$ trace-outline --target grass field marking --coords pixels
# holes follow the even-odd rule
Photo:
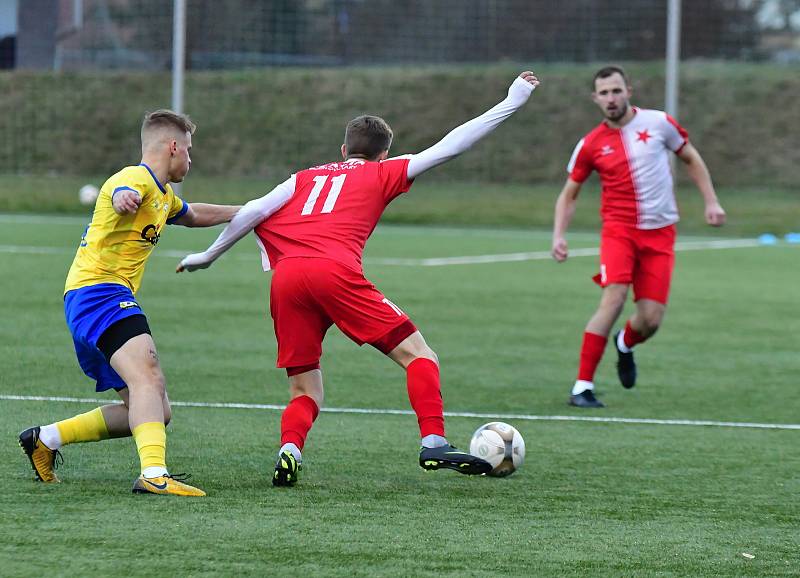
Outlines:
[[[524,238],[550,239],[552,235],[552,230],[536,229],[509,229],[486,227],[464,227],[440,225],[422,225],[387,223],[379,223],[376,232],[401,236],[413,236],[421,233],[438,236],[449,237],[478,237],[509,238],[513,239]],[[0,213],[0,224],[14,224],[84,226],[91,222],[91,214],[85,216],[69,215],[24,214]],[[576,231],[570,233],[570,238],[585,239],[595,239],[599,238],[599,232]],[[222,228],[222,224],[217,227]]]
[[[23,254],[44,254],[51,255],[74,254],[76,249],[74,248],[40,246],[1,245],[0,245],[0,253]]]
[[[85,216],[71,215],[22,214],[0,213],[0,223],[7,224],[23,224],[46,225],[87,225],[91,220],[93,215],[89,214]]]
[[[552,229],[536,228],[500,228],[488,226],[431,225],[423,224],[379,223],[376,229],[376,233],[400,236],[414,236],[422,234],[432,236],[455,237],[526,239],[537,239],[550,240],[552,236]],[[0,224],[59,225],[85,227],[91,220],[91,213],[85,216],[73,215],[24,214],[0,213]],[[588,230],[569,231],[569,240],[599,240],[600,233],[599,229],[594,231]],[[680,238],[685,241],[707,241],[719,238],[709,236],[680,234]],[[217,225],[211,229],[222,229],[224,225]]]
[[[549,251],[527,252],[419,259],[411,258],[365,258],[364,263],[370,265],[435,267],[440,266],[486,264],[508,262],[547,260],[552,259]],[[675,247],[676,252],[703,250],[714,250],[761,247],[757,239],[721,239],[715,240],[679,242]],[[12,245],[0,245],[0,253],[25,254],[74,254],[75,248],[48,247]],[[570,258],[580,257],[595,256],[599,254],[599,247],[571,249]],[[163,250],[152,254],[156,257],[180,259],[187,255],[187,251]],[[227,256],[238,261],[253,261],[255,257],[242,255]]]
[[[365,259],[365,263],[380,265],[420,266],[442,266],[525,261],[548,260],[552,258],[550,251],[536,251],[534,252],[524,252],[500,254],[418,259],[394,258],[379,258]],[[678,242],[675,246],[675,251],[712,250],[757,247],[761,245],[757,239],[721,239],[717,240]],[[573,249],[568,252],[571,257],[599,256],[599,247]]]
[[[693,426],[786,430],[800,430],[800,424],[780,424],[699,420],[662,419],[583,416],[555,415],[502,414],[465,412],[444,412],[445,417],[458,418],[478,418],[492,420],[561,421],[650,425]],[[268,410],[283,411],[285,405],[220,402],[205,402],[177,401],[171,400],[170,405],[178,407],[186,407],[228,409]],[[95,404],[106,404],[115,402],[108,399],[53,396],[31,396],[0,394],[0,400],[15,401],[38,401]],[[400,415],[415,415],[412,410],[353,408],[335,408],[327,407],[321,409],[321,412],[347,414]]]

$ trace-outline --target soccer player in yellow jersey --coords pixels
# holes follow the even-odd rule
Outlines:
[[[145,115],[141,131],[142,160],[139,165],[124,168],[106,181],[99,194],[91,223],[84,234],[66,281],[64,300],[65,314],[80,365],[86,375],[95,380],[97,391],[115,389],[124,403],[106,405],[57,423],[27,429],[20,434],[19,443],[31,461],[37,479],[46,482],[59,482],[54,470],[60,447],[67,444],[130,436],[134,436],[141,463],[141,474],[133,486],[133,492],[204,497],[204,492],[169,474],[165,458],[166,437],[165,426],[170,421],[171,411],[157,352],[146,318],[134,296],[140,285],[146,261],[155,247],[166,224],[178,224],[190,227],[204,227],[228,222],[240,207],[193,203],[189,205],[174,193],[169,182],[182,182],[191,165],[190,153],[195,125],[188,117],[164,109]]]

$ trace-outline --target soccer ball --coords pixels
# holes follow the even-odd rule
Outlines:
[[[478,428],[472,437],[470,444],[470,453],[489,462],[494,467],[487,475],[497,477],[509,476],[522,465],[525,455],[525,443],[519,432],[512,426],[503,422],[490,422]]]
[[[93,205],[96,201],[99,194],[99,189],[95,186],[91,184],[86,184],[80,188],[79,193],[79,200],[82,205]]]

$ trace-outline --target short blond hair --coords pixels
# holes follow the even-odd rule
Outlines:
[[[145,134],[157,129],[167,128],[171,128],[182,133],[194,134],[196,127],[195,123],[186,115],[178,113],[168,109],[160,109],[155,111],[146,113],[144,117],[141,129],[142,142],[145,140]]]

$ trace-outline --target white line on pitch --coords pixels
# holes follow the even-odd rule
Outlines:
[[[415,259],[393,258],[374,258],[365,261],[372,264],[414,266],[435,266],[492,263],[543,260],[552,259],[550,251],[537,251],[535,252],[525,252],[437,258]],[[761,246],[757,239],[731,239],[727,240],[693,241],[676,243],[675,251],[686,251],[712,249],[717,250],[722,249],[745,248]],[[569,253],[570,257],[578,257],[595,256],[599,254],[599,247],[571,249]]]
[[[673,425],[788,430],[800,430],[800,424],[781,424],[695,420],[681,420],[585,416],[512,414],[461,412],[445,412],[444,416],[504,420],[551,421],[562,421],[659,425]],[[262,410],[283,410],[285,406],[272,404],[231,403],[215,402],[184,402],[171,400],[170,405],[181,407]],[[0,394],[0,400],[17,401],[36,401],[103,404],[114,403],[107,399],[84,398],[53,396],[29,396]],[[412,410],[352,408],[322,408],[321,412],[351,414],[400,415],[415,415]]]
[[[549,251],[511,253],[419,259],[411,258],[365,258],[363,263],[374,265],[403,266],[421,266],[425,267],[510,262],[545,260],[552,259]],[[679,252],[687,251],[749,248],[761,246],[757,239],[724,239],[720,240],[676,242],[675,250]],[[75,248],[11,245],[0,245],[0,253],[27,254],[74,254]],[[570,257],[580,257],[595,256],[599,254],[599,249],[595,247],[571,249]],[[155,251],[152,256],[175,259],[179,259],[187,255],[188,251],[170,250]],[[250,256],[239,254],[226,257],[241,261],[255,261],[258,256],[254,253]]]
[[[418,225],[387,223],[380,223],[375,231],[379,234],[408,236],[421,234],[450,237],[482,237],[524,239],[545,239],[549,240],[552,236],[552,230],[515,228],[496,228],[481,226],[472,227],[468,226],[462,227],[456,226]],[[0,224],[33,225],[43,225],[86,226],[91,220],[91,213],[85,216],[71,215],[19,214],[0,213]],[[570,233],[570,238],[593,240],[599,239],[599,232],[576,231]],[[221,229],[222,225],[216,226]]]

